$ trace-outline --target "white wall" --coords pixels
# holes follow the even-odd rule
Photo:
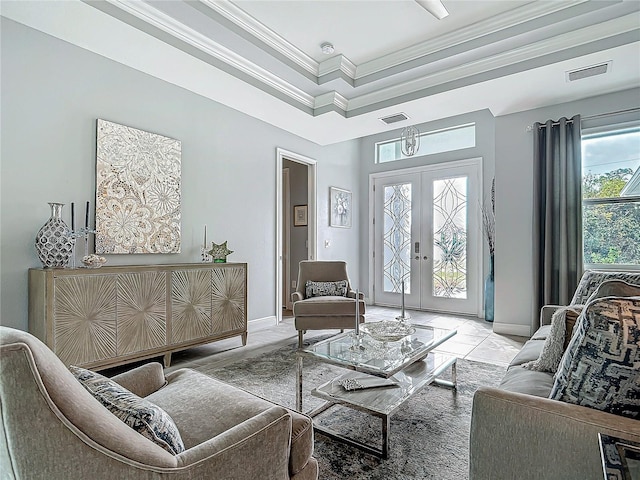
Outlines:
[[[281,147],[317,160],[318,259],[346,259],[353,284],[366,291],[369,278],[368,176],[373,172],[483,156],[485,192],[490,186],[495,164],[496,190],[496,332],[528,334],[537,312],[533,312],[532,221],[532,135],[525,127],[539,121],[577,114],[588,116],[640,106],[640,88],[496,118],[486,110],[419,125],[421,132],[473,121],[477,124],[477,148],[411,159],[405,162],[375,165],[373,143],[398,136],[401,129],[324,148],[175,86],[2,18],[0,205],[0,324],[27,329],[27,269],[40,266],[33,244],[36,232],[49,216],[48,201],[80,204],[95,197],[95,119],[102,118],[182,140],[182,254],[173,255],[109,255],[109,264],[131,264],[197,262],[204,223],[208,225],[208,237],[215,242],[228,241],[233,252],[228,261],[249,262],[249,319],[262,318],[275,314],[275,210],[275,149]],[[329,228],[329,186],[353,190],[354,218],[352,229]],[[485,272],[489,254],[484,250]]]
[[[496,221],[495,290],[495,316],[494,331],[501,333],[528,335],[539,313],[535,311],[533,295],[533,217],[533,133],[527,130],[527,126],[550,119],[556,120],[563,116],[569,118],[577,114],[585,117],[640,107],[640,88],[625,91],[499,117],[495,118]],[[583,81],[598,81],[594,78]]]
[[[337,234],[327,226],[328,189],[331,184],[354,190],[358,184],[358,141],[322,147],[178,87],[6,19],[2,18],[1,110],[0,269],[1,305],[0,324],[27,329],[27,269],[41,266],[33,246],[35,234],[49,216],[48,201],[81,204],[89,199],[94,205],[96,117],[182,140],[182,253],[173,255],[108,255],[108,264],[190,263],[198,261],[204,223],[208,225],[208,238],[218,243],[226,240],[233,253],[227,260],[249,263],[248,314],[249,320],[275,315],[275,222],[276,148],[280,147],[318,160],[319,245],[327,237],[333,238],[332,247],[319,252],[319,258],[348,260],[352,277],[358,274],[357,228],[342,230]]]

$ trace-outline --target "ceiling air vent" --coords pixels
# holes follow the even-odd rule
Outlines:
[[[566,78],[567,82],[570,82],[594,76],[604,74],[610,71],[611,65],[611,61],[605,63],[591,66],[583,68],[576,70],[566,72]]]
[[[399,113],[380,118],[380,120],[384,122],[386,124],[391,124],[406,120],[409,118],[406,114],[402,113]]]

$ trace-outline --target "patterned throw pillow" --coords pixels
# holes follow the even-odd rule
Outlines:
[[[348,283],[347,280],[328,282],[319,282],[308,280],[305,286],[306,287],[305,298],[324,296],[346,296]]]
[[[571,305],[580,304],[586,304],[591,296],[597,289],[602,282],[609,280],[622,280],[630,284],[640,285],[640,273],[613,272],[589,270],[584,272],[584,273],[574,294],[573,298],[570,303]]]
[[[576,331],[561,361],[549,398],[575,404],[589,407],[627,417],[640,418],[640,297],[608,297],[591,301],[585,308],[576,325]]]
[[[115,382],[97,373],[75,366],[70,366],[69,369],[85,388],[110,411],[126,424],[173,455],[183,452],[185,448],[177,427],[169,415],[159,407],[129,391]]]

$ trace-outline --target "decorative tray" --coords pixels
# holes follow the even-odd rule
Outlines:
[[[395,321],[383,321],[379,322],[364,323],[359,327],[362,331],[370,336],[375,340],[383,342],[393,342],[398,341],[407,336],[415,333],[415,328],[411,326]]]

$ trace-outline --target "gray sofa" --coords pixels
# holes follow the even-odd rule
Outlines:
[[[5,479],[173,479],[231,479],[312,480],[318,478],[318,466],[313,456],[313,430],[311,421],[307,416],[288,410],[192,370],[180,369],[165,376],[159,363],[147,364],[112,378],[119,384],[161,407],[171,416],[177,426],[185,446],[185,452],[173,455],[132,429],[110,412],[83,387],[55,355],[40,341],[28,333],[0,326],[0,412],[2,419],[0,437],[0,478]]]
[[[511,362],[499,388],[481,388],[476,391],[473,401],[470,440],[470,480],[509,479],[530,480],[558,479],[567,480],[602,480],[603,476],[598,436],[601,433],[640,442],[640,421],[586,407],[549,399],[554,381],[554,374],[526,369],[520,365],[538,358],[550,329],[552,313],[559,307],[547,305],[541,312],[541,326]],[[586,271],[571,303],[572,305],[583,304],[602,279],[600,273]],[[623,278],[629,281],[628,274],[607,273],[604,279]],[[638,275],[634,282],[640,284]]]

